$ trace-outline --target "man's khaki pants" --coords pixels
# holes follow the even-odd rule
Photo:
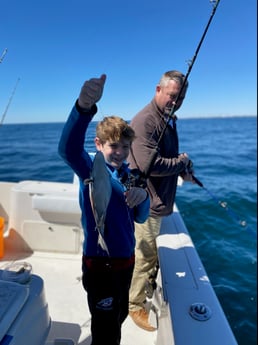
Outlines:
[[[159,235],[162,217],[157,218],[149,217],[143,224],[135,223],[135,235],[136,239],[135,258],[135,266],[132,280],[130,289],[129,300],[129,311],[136,311],[144,307],[144,303],[146,299],[145,288],[146,282],[148,278],[154,271],[156,267],[157,261],[157,256],[156,237]]]

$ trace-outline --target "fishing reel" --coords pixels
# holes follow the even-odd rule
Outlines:
[[[120,181],[124,186],[126,189],[127,190],[131,189],[133,187],[139,187],[144,189],[148,186],[147,185],[146,179],[140,171],[139,169],[133,169],[128,173],[124,174],[121,178]]]

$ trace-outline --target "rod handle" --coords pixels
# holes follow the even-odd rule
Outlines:
[[[197,179],[193,174],[192,177],[195,182],[198,186],[203,187],[203,185],[201,181]]]

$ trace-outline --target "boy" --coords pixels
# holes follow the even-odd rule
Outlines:
[[[127,183],[130,172],[125,161],[128,156],[131,144],[135,137],[133,129],[123,120],[117,116],[106,117],[97,125],[95,143],[97,150],[103,153],[107,168],[110,174],[111,192],[110,200],[107,207],[103,237],[107,250],[100,244],[89,193],[89,184],[85,183],[90,178],[93,165],[92,159],[84,149],[84,143],[86,131],[90,122],[97,111],[96,104],[102,96],[106,76],[102,74],[101,78],[94,78],[86,81],[64,127],[59,144],[59,154],[78,176],[80,183],[80,195],[79,200],[82,213],[82,225],[84,233],[82,268],[83,276],[83,286],[87,293],[88,303],[92,318],[91,321],[92,345],[119,345],[121,338],[121,327],[128,314],[129,289],[134,265],[134,249],[135,245],[134,230],[134,221],[142,223],[146,220],[149,214],[149,197],[145,189],[138,187],[125,188],[123,182]]]

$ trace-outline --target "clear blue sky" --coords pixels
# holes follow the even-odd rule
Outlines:
[[[94,119],[99,120],[105,115],[118,115],[128,120],[153,97],[156,85],[162,73],[171,69],[179,69],[185,74],[188,68],[187,61],[192,58],[211,14],[212,6],[209,0],[133,0],[129,1],[115,0],[96,0],[92,1],[78,0],[1,0],[0,40],[0,56],[7,47],[8,50],[0,64],[0,121],[19,77],[20,80],[5,117],[4,123],[55,122],[65,121],[79,93],[81,86],[86,79],[107,73],[107,81],[102,99],[99,104],[99,113]],[[257,21],[256,0],[221,0],[193,68],[189,78],[190,84],[186,100],[177,114],[181,118],[212,116],[257,115]]]

